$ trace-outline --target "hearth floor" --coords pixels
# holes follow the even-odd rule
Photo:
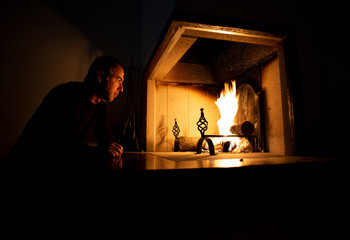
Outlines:
[[[268,165],[281,164],[302,163],[326,161],[331,159],[326,159],[310,157],[292,156],[288,156],[280,154],[268,153],[218,153],[215,155],[211,155],[208,153],[197,154],[194,152],[127,152],[123,154],[123,159],[126,165],[134,165],[133,169],[155,170],[166,169],[184,169],[207,168],[228,168],[250,166]]]

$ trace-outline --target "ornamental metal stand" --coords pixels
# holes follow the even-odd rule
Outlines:
[[[175,138],[174,145],[174,152],[178,152],[179,150],[179,138],[178,138],[180,131],[180,129],[177,123],[176,118],[173,120],[175,120],[175,124],[174,124],[172,132]]]
[[[201,138],[199,140],[197,144],[197,154],[200,154],[201,152],[203,141],[204,141],[208,142],[210,155],[215,155],[215,151],[213,141],[209,138],[210,137],[205,135],[205,132],[208,128],[208,123],[204,116],[204,109],[202,108],[199,110],[201,111],[201,115],[198,122],[197,123],[198,129],[201,134]]]

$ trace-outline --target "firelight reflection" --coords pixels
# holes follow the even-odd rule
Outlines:
[[[154,169],[186,169],[209,168],[227,168],[238,167],[242,166],[243,163],[241,159],[237,158],[231,159],[205,159],[179,161],[175,161],[155,156],[148,156],[145,160],[145,169],[151,170]]]
[[[212,160],[202,160],[184,161],[180,161],[176,162],[176,164],[175,168],[225,168],[238,167],[242,165],[242,161],[241,163],[240,159],[214,159]]]
[[[222,159],[218,160],[208,160],[213,162],[212,163],[213,166],[208,166],[211,167],[218,167],[223,168],[234,167],[238,167],[242,165],[242,163],[241,159]]]

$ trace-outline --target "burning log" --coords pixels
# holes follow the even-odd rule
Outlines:
[[[248,139],[251,138],[248,136],[246,137],[223,137],[213,138],[214,146],[216,151],[222,152],[243,153],[249,153],[254,151],[254,139]],[[256,137],[252,136],[252,138]]]
[[[235,135],[246,136],[244,137],[237,138],[239,139],[232,148],[231,151],[234,152],[238,153],[243,152],[253,152],[256,142],[253,141],[257,139],[255,139],[248,136],[250,135],[253,137],[255,137],[251,134],[254,134],[255,130],[254,123],[253,125],[250,121],[246,121],[241,124],[237,124],[232,126],[231,125],[230,132]],[[225,147],[224,150],[226,150]]]
[[[247,121],[246,121],[241,124],[239,124],[231,126],[230,131],[232,134],[243,135],[251,135],[253,134],[255,130],[254,126],[251,122]]]
[[[242,153],[242,152],[246,153],[250,153],[254,151],[254,148],[251,142],[246,138],[240,138],[239,143],[239,145],[234,146],[234,147],[231,151],[234,153]]]

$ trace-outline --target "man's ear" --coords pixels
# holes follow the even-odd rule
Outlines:
[[[104,71],[100,70],[100,72],[99,70],[97,75],[99,83],[101,83],[104,77]]]

